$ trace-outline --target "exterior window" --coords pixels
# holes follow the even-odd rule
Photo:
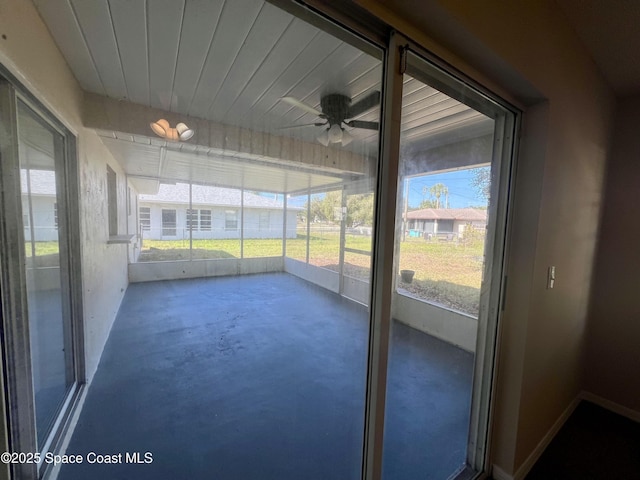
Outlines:
[[[116,173],[107,165],[107,189],[108,211],[108,231],[110,236],[115,236],[118,232],[117,207],[117,183]]]
[[[58,215],[57,202],[54,202],[53,207],[54,225],[57,230],[58,228]]]
[[[225,213],[225,229],[228,230],[237,230],[238,227],[237,212],[236,210],[226,210]]]
[[[150,217],[150,207],[140,207],[139,212],[139,219],[140,227],[142,231],[150,231],[151,222]]]
[[[196,209],[187,209],[186,212],[186,226],[187,230],[193,229],[194,231],[198,229],[199,225],[198,216],[198,210]]]
[[[205,231],[210,231],[211,229],[211,210],[200,210],[200,230]]]
[[[175,237],[177,234],[176,213],[176,209],[162,209],[162,237],[166,236]]]
[[[267,230],[269,229],[270,217],[270,213],[268,212],[260,212],[259,215],[259,230]]]

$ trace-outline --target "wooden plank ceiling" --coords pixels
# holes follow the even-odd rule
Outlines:
[[[380,60],[261,0],[33,0],[41,15],[83,89],[104,96],[230,125],[291,136],[313,142],[325,127],[310,126],[283,130],[282,127],[323,121],[316,116],[280,100],[285,96],[291,96],[320,111],[321,96],[331,93],[347,95],[354,103],[381,88],[382,69]],[[408,77],[405,81],[402,127],[405,141],[422,145],[435,145],[463,137],[489,133],[493,125],[489,119],[430,87]],[[377,149],[377,131],[346,127],[355,140],[346,149],[373,157]],[[355,119],[377,121],[380,113],[379,107],[375,107]]]

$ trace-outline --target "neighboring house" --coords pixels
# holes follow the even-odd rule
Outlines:
[[[242,234],[244,238],[283,238],[283,203],[261,195],[244,191],[244,202],[241,202],[241,190],[198,185],[192,185],[192,203],[189,207],[189,183],[161,184],[156,195],[139,194],[139,218],[140,232],[145,239],[165,240],[188,239],[191,230],[194,239],[240,238],[242,219],[244,223]],[[287,207],[286,234],[287,238],[296,238],[296,218],[300,207]]]
[[[406,229],[412,234],[426,237],[435,236],[440,236],[448,234],[457,237],[463,237],[465,229],[469,225],[476,229],[485,229],[487,222],[487,211],[482,209],[469,208],[451,209],[444,209],[428,208],[407,212],[406,217]]]
[[[21,178],[22,208],[25,241],[58,241],[58,224],[56,194],[55,172],[45,170],[27,169],[20,169]]]

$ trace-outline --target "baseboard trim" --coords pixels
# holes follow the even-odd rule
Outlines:
[[[513,476],[510,475],[506,473],[506,472],[496,465],[492,465],[492,478],[495,480],[514,480]]]
[[[634,421],[640,423],[640,412],[629,408],[607,399],[586,391],[582,391],[580,395],[581,399],[595,404],[605,409]]]
[[[523,480],[535,464],[556,435],[577,407],[582,399],[580,393],[569,405],[548,431],[528,457],[518,469],[513,476],[513,480]]]

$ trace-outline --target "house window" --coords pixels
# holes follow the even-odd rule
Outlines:
[[[211,210],[200,210],[200,230],[205,231],[210,231],[211,229]]]
[[[176,209],[162,209],[162,236],[166,236],[175,237],[177,234],[176,213]]]
[[[269,229],[270,219],[270,213],[268,212],[260,212],[259,215],[259,230],[267,230]]]
[[[150,219],[150,207],[140,207],[139,212],[139,219],[140,227],[142,231],[150,231],[151,220]]]
[[[199,225],[198,216],[198,210],[196,209],[187,209],[186,214],[186,229],[189,230],[193,229],[194,231],[198,229]]]
[[[107,189],[108,211],[108,231],[110,236],[115,236],[118,232],[117,207],[117,180],[116,173],[107,165]]]
[[[54,202],[53,207],[53,211],[54,223],[55,229],[58,229],[58,213],[57,202]]]
[[[225,213],[225,230],[237,230],[238,226],[237,214],[237,210],[226,210]]]

